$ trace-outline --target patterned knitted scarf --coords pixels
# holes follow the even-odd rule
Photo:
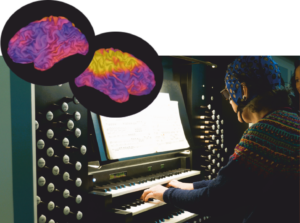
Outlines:
[[[300,142],[300,118],[294,113],[284,110],[277,110],[267,115],[258,122],[254,124],[245,131],[240,142],[236,145],[234,153],[231,157],[234,160],[238,160],[249,169],[261,174],[265,177],[269,175],[279,174],[286,178],[294,177],[299,178]]]

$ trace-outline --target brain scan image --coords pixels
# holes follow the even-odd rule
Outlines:
[[[87,86],[95,89],[107,95],[116,102],[121,103],[125,102],[129,100],[129,95],[141,96],[150,94],[156,84],[155,76],[149,67],[142,61],[130,54],[117,49],[110,48],[108,49],[100,49],[95,52],[92,62],[84,72],[75,79],[75,83],[77,87]]]
[[[10,39],[7,52],[9,56],[13,61],[13,62],[23,64],[34,63],[35,69],[42,71],[48,70],[61,60],[71,55],[78,54],[86,55],[89,49],[89,45],[84,34],[70,21],[66,18],[62,17],[51,16],[45,17],[38,21],[31,22],[30,24],[22,28]]]

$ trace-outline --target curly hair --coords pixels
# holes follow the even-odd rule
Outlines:
[[[250,101],[244,108],[245,109],[249,109],[252,113],[259,112],[262,110],[268,108],[266,109],[275,110],[284,107],[288,107],[292,105],[292,100],[290,97],[291,89],[287,87],[282,87],[279,89],[277,89],[269,91],[264,92],[260,94]],[[249,91],[251,91],[251,87],[250,86]]]

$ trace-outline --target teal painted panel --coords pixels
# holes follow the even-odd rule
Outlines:
[[[12,153],[13,175],[14,221],[17,222],[34,222],[33,179],[32,136],[31,97],[31,84],[21,79],[12,72],[10,70],[11,94],[11,114],[12,136]]]
[[[0,221],[9,223],[14,221],[13,198],[13,187],[12,164],[12,151],[11,118],[11,106],[10,83],[10,72],[2,56],[0,58],[0,122],[0,139],[1,145],[0,150],[1,154],[0,159],[0,177],[1,175],[0,183],[1,187],[0,194]]]

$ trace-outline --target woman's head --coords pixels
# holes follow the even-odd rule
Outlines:
[[[225,81],[226,88],[228,92],[226,97],[232,99],[231,103],[233,110],[237,113],[246,108],[253,113],[262,111],[263,110],[271,110],[288,105],[290,104],[289,93],[286,89],[281,89],[281,75],[277,64],[270,56],[243,56],[237,58],[234,62],[229,65],[226,72]]]
[[[275,89],[281,86],[281,76],[280,71],[277,64],[271,57],[267,56],[242,56],[235,59],[228,67],[225,78],[225,84],[233,101],[239,106],[241,103],[245,101],[243,98],[243,87],[242,83],[245,83],[250,91],[248,96],[247,101],[251,100],[261,93]]]
[[[282,107],[289,106],[290,106],[292,102],[290,96],[289,96],[292,90],[291,88],[283,87],[279,89],[271,90],[272,91],[267,91],[261,94],[259,94],[251,100],[248,100],[249,95],[254,91],[253,87],[249,87],[248,88],[247,83],[243,82],[242,85],[243,97],[244,95],[247,103],[244,108],[253,113],[257,113],[262,111],[265,110],[274,110]],[[231,99],[230,103],[235,113],[237,113],[237,111],[238,105],[232,100]]]

